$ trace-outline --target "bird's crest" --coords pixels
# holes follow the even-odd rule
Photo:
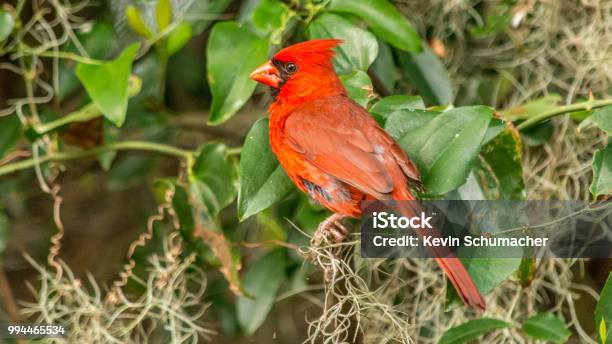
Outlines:
[[[343,42],[343,40],[337,39],[315,39],[296,44],[283,49],[274,55],[274,59],[284,62],[298,62],[303,61],[323,63],[330,63],[334,55],[334,49]]]

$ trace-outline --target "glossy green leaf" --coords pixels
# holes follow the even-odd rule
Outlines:
[[[264,321],[273,306],[276,295],[281,285],[285,278],[285,252],[282,250],[277,250],[269,253],[250,264],[244,274],[243,278],[243,282],[245,290],[255,297],[251,298],[242,296],[237,299],[236,305],[237,309],[238,321],[245,335],[250,335],[254,333]]]
[[[96,59],[107,59],[113,51],[117,50],[118,41],[113,27],[110,23],[102,21],[96,21],[89,31],[76,33],[79,42],[90,57]],[[56,96],[61,101],[74,92],[80,84],[74,72],[75,62],[70,60],[61,60],[59,66],[59,91]],[[64,49],[71,52],[79,54],[78,50],[73,43],[69,43]]]
[[[550,313],[542,313],[531,317],[524,322],[521,329],[529,336],[537,340],[558,343],[565,343],[572,333],[567,329],[567,324],[560,318]]]
[[[397,140],[401,138],[406,134],[426,125],[432,121],[439,113],[425,110],[414,109],[406,112],[403,112],[390,116],[386,122],[386,127],[389,134]]]
[[[0,43],[7,39],[11,33],[14,27],[15,23],[15,21],[12,15],[7,11],[3,8],[0,7]]]
[[[492,117],[492,109],[482,106],[456,108],[435,116],[423,113],[424,118],[419,119],[413,128],[402,128],[398,142],[418,167],[425,187],[428,193],[434,195],[439,195],[455,189],[466,182],[467,178],[479,151],[489,123]],[[393,126],[394,121],[389,118],[385,128],[391,132],[397,132],[398,128]]]
[[[483,141],[483,145],[485,145],[492,141],[494,139],[505,130],[507,129],[507,127],[506,123],[502,119],[495,117],[493,118],[492,118],[484,138]]]
[[[23,133],[20,121],[16,114],[15,114],[4,117],[0,117],[0,159],[4,157],[15,145],[21,137]]]
[[[128,101],[128,94],[129,78],[131,71],[133,61],[139,48],[139,44],[132,44],[127,48],[114,60],[98,65],[87,64],[79,63],[76,69],[76,74],[92,100],[102,112],[106,118],[118,127],[122,126],[125,120]]]
[[[211,32],[207,48],[207,75],[213,98],[208,124],[216,125],[224,122],[230,118],[244,105],[251,95],[257,83],[249,79],[250,73],[267,59],[268,42],[266,38],[262,38],[252,33],[245,27],[241,27],[235,22],[228,21],[215,24]]]
[[[287,175],[278,162],[270,147],[268,135],[268,119],[259,119],[252,127],[246,137],[242,150],[240,165],[240,188],[238,198],[238,215],[241,221],[265,209],[284,198],[293,188],[293,185]]]
[[[278,0],[262,0],[252,13],[252,22],[255,27],[265,33],[269,33],[283,28],[293,13],[290,8],[282,2]]]
[[[349,97],[359,104],[363,107],[366,107],[369,102],[374,95],[371,81],[369,77],[365,72],[359,70],[347,75],[343,75],[339,77],[347,91]]]
[[[129,27],[136,33],[142,37],[146,39],[150,39],[153,35],[149,29],[142,16],[138,8],[132,5],[128,5],[126,8],[126,16]]]
[[[224,144],[214,143],[209,143],[201,147],[195,162],[193,169],[193,175],[192,186],[197,190],[210,215],[214,217],[218,215],[219,211],[232,203],[236,196],[238,191],[237,178],[238,180],[237,167],[230,159],[227,153],[227,148]]]
[[[378,44],[374,35],[367,31],[360,28],[347,19],[338,15],[327,13],[320,16],[308,25],[308,34],[311,39],[328,38],[337,38],[345,41],[336,49],[337,53],[334,59],[334,65],[338,74],[346,74],[351,73],[357,70],[366,71],[375,59],[378,53]]]
[[[359,17],[366,21],[372,31],[377,35],[396,47],[403,50],[415,52],[420,52],[422,48],[421,41],[416,31],[409,22],[391,3],[386,0],[371,0],[365,1],[343,0],[331,0],[329,7],[330,11],[350,13]]]
[[[401,95],[394,95],[383,98],[372,106],[369,111],[379,124],[384,125],[389,117],[398,116],[409,118],[411,114],[416,110],[425,110],[425,106],[421,97],[417,96]],[[395,126],[389,126],[389,129],[393,130]],[[400,135],[395,136],[392,134],[396,140]],[[402,121],[404,119],[398,119],[398,121]]]
[[[170,24],[172,20],[173,12],[171,0],[157,0],[156,10],[155,12],[157,27],[159,32],[161,32],[167,28]]]
[[[612,135],[612,106],[608,106],[599,109],[594,112],[588,119],[597,125],[601,130],[605,131],[608,135]]]
[[[426,46],[421,53],[398,52],[398,61],[406,77],[413,86],[417,88],[420,94],[428,104],[435,105],[440,105],[451,104],[454,99],[454,94],[452,84],[450,78],[446,69],[438,57]]]
[[[599,331],[600,340],[604,337],[608,337],[604,339],[599,342],[603,344],[608,344],[612,343],[612,335],[609,334],[610,330],[612,327],[612,273],[610,273],[607,279],[606,283],[601,291],[599,300],[595,310],[595,324]],[[606,335],[602,335],[602,333],[606,333]]]
[[[438,343],[439,344],[460,344],[475,340],[482,335],[486,334],[496,329],[501,329],[510,327],[510,324],[502,320],[490,318],[483,318],[467,321],[467,322],[449,329],[443,335]]]
[[[525,187],[523,178],[522,161],[522,147],[521,138],[516,129],[508,127],[482,147],[480,155],[475,164],[475,174],[478,180],[482,190],[487,199],[521,200],[525,198]]]
[[[182,22],[176,26],[169,35],[167,41],[167,51],[169,55],[173,55],[186,45],[192,37],[193,33],[192,24],[188,22]]]
[[[605,195],[612,194],[612,141],[603,149],[597,150],[594,155],[593,162],[592,161],[593,179],[590,186],[590,190],[594,197],[601,195]]]
[[[382,94],[392,94],[394,91],[396,83],[400,76],[399,72],[394,60],[391,48],[386,42],[377,37],[378,47],[378,54],[371,66],[369,71],[373,76],[375,88]]]

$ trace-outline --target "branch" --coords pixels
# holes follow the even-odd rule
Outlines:
[[[72,160],[95,155],[110,151],[131,150],[153,152],[177,157],[189,161],[193,159],[194,152],[174,147],[169,145],[151,142],[141,141],[124,141],[101,146],[88,150],[81,150],[77,151],[61,152],[44,156],[38,159],[33,158],[12,163],[0,167],[0,176],[13,173],[17,171],[31,168],[37,165],[55,161],[61,161]]]
[[[15,59],[20,57],[24,55],[33,56],[37,56],[53,58],[66,59],[85,64],[96,65],[101,65],[108,61],[99,60],[86,57],[70,52],[62,51],[42,51],[28,47],[22,46],[20,50],[14,52],[11,58]]]
[[[532,127],[540,122],[555,116],[567,113],[586,110],[590,110],[602,107],[609,105],[612,105],[612,99],[606,99],[604,100],[595,101],[593,100],[589,100],[585,102],[561,106],[551,110],[543,112],[535,116],[530,118],[516,126],[517,130],[523,130]]]

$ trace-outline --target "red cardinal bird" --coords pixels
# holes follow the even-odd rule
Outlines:
[[[282,49],[268,62],[257,69],[249,76],[254,80],[272,87],[275,98],[269,109],[270,114],[269,129],[271,146],[279,161],[297,187],[334,213],[318,230],[323,230],[346,216],[357,217],[361,215],[360,202],[366,199],[387,200],[415,200],[410,187],[420,187],[419,172],[403,150],[398,145],[377,123],[366,110],[350,98],[334,70],[332,62],[334,48],[343,41],[335,39],[307,41]],[[484,311],[485,303],[469,274],[458,258],[435,252],[437,260],[466,304]],[[404,213],[412,211],[399,209]]]

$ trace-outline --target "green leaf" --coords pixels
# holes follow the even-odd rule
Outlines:
[[[187,43],[192,38],[193,34],[192,24],[188,22],[182,22],[176,26],[168,36],[167,45],[167,51],[170,56],[174,54],[184,47]]]
[[[462,258],[461,260],[480,292],[484,295],[507,279],[520,265],[521,259],[515,258],[492,258],[501,256],[499,249],[480,247],[471,251],[470,258]],[[461,304],[461,300],[449,280],[447,284],[447,304],[450,309],[454,305]],[[520,248],[517,248],[515,254],[520,254]],[[467,256],[463,250],[460,256]]]
[[[506,130],[507,126],[505,122],[501,119],[496,117],[494,117],[489,124],[487,131],[483,140],[483,145],[487,144],[490,142],[505,130]]]
[[[240,188],[238,198],[238,216],[241,221],[265,209],[284,198],[293,188],[293,184],[278,162],[270,147],[268,135],[268,120],[264,118],[257,121],[252,127],[247,135],[242,149],[241,156],[239,173],[240,179]]]
[[[237,194],[238,189],[237,180],[237,167],[229,158],[227,152],[227,148],[224,144],[214,143],[208,143],[201,148],[193,168],[193,177],[192,184],[197,189],[200,196],[210,215],[214,217],[224,208],[233,202]]]
[[[277,292],[285,278],[285,254],[283,250],[277,250],[271,252],[255,261],[247,268],[243,277],[243,284],[246,291],[255,297],[251,298],[242,296],[238,297],[236,304],[237,309],[238,321],[245,335],[249,336],[255,332],[263,322],[272,308]]]
[[[536,270],[536,260],[533,255],[528,257],[526,256],[522,259],[516,274],[523,288],[526,288],[530,286],[535,276]]]
[[[414,87],[416,87],[427,103],[434,105],[440,105],[451,104],[454,99],[454,94],[451,81],[447,71],[438,57],[426,46],[421,53],[398,52],[398,61],[406,77]]]
[[[398,116],[404,116],[409,117],[414,110],[425,110],[425,106],[421,97],[417,96],[399,95],[392,95],[394,96],[389,96],[382,99],[373,105],[370,109],[371,115],[376,119],[379,124],[384,125],[389,117]],[[389,129],[394,129],[394,126],[390,126]],[[396,139],[400,136],[394,136]]]
[[[224,233],[218,230],[212,229],[205,225],[196,225],[194,232],[194,237],[198,238],[207,245],[214,256],[217,267],[229,284],[229,290],[236,295],[242,296],[246,295],[243,285],[239,277],[238,273],[241,268],[240,257],[240,252],[232,247],[233,246]],[[198,199],[190,199],[195,202],[190,204],[194,208],[195,216],[201,218],[203,214],[197,210],[202,206]],[[201,220],[196,223],[200,223]]]
[[[601,130],[605,131],[608,135],[612,135],[612,106],[609,106],[598,109],[589,117],[589,120],[596,124]]]
[[[366,21],[372,31],[377,35],[396,47],[403,50],[415,52],[420,52],[422,48],[422,44],[417,32],[408,21],[391,3],[386,0],[371,0],[365,1],[343,0],[331,0],[329,8],[330,11],[343,12],[349,13],[357,16]]]
[[[535,100],[530,101],[526,103],[506,109],[499,111],[502,115],[512,121],[519,119],[526,119],[530,118],[539,114],[553,109],[559,106],[559,104],[562,99],[561,95],[555,94],[551,94]]]
[[[366,107],[371,98],[374,96],[371,81],[369,77],[364,71],[358,70],[353,73],[348,75],[343,75],[339,77],[347,91],[349,97],[359,104],[363,107]]]
[[[157,0],[156,12],[155,12],[158,31],[161,32],[168,27],[172,20],[172,4],[170,0]]]
[[[475,165],[475,174],[478,180],[482,190],[487,199],[497,199],[520,200],[525,198],[525,187],[523,179],[522,160],[522,145],[520,136],[514,127],[507,127],[504,131],[496,136],[489,142],[482,147],[479,158]]]
[[[369,32],[360,28],[347,19],[336,14],[324,13],[308,25],[308,34],[311,39],[326,38],[337,38],[345,41],[337,49],[337,53],[334,60],[334,65],[338,74],[346,74],[351,73],[357,70],[366,71],[376,58],[378,51],[378,44],[375,37]]]
[[[13,114],[2,118],[0,118],[0,159],[4,157],[15,145],[21,137],[23,133],[20,121],[17,115]]]
[[[267,59],[268,43],[267,38],[262,38],[252,33],[246,27],[240,27],[236,22],[228,21],[215,24],[211,32],[207,48],[207,66],[208,80],[213,98],[210,117],[208,122],[213,126],[224,122],[230,118],[241,108],[251,95],[256,86],[255,82],[249,79],[250,73]],[[231,61],[240,61],[240,63],[231,63]]]
[[[117,44],[119,41],[115,35],[114,27],[109,23],[102,21],[95,21],[90,30],[86,32],[77,32],[77,39],[90,57],[96,59],[105,59],[109,57],[109,52],[117,51]],[[59,91],[56,96],[61,101],[74,92],[79,85],[79,81],[74,72],[75,62],[68,60],[62,60],[59,65]],[[71,41],[64,49],[69,52],[80,53]]]
[[[438,343],[439,344],[459,344],[468,342],[476,339],[480,336],[490,332],[496,329],[501,329],[510,327],[510,324],[502,320],[490,318],[482,318],[480,319],[475,319],[449,329],[443,335]]]
[[[612,142],[609,142],[607,146],[603,149],[598,150],[595,152],[592,164],[593,174],[593,180],[590,186],[590,190],[594,197],[602,195],[612,194]]]
[[[379,47],[377,56],[370,68],[370,72],[374,76],[376,89],[381,88],[380,91],[383,94],[390,94],[394,93],[395,85],[400,76],[396,65],[394,61],[393,54],[390,46],[385,42],[379,38],[377,38],[378,46]]]
[[[398,142],[418,167],[425,187],[428,193],[432,195],[440,195],[457,188],[465,183],[475,159],[480,150],[482,142],[492,116],[492,109],[482,106],[456,108],[435,116],[423,112],[413,128],[401,128],[401,135]],[[391,132],[398,131],[393,123],[398,123],[390,118],[385,128]]]
[[[537,340],[539,340],[557,343],[565,343],[572,333],[567,329],[567,324],[560,318],[550,313],[542,313],[531,317],[524,322],[521,329],[529,336]]]
[[[602,344],[608,344],[612,343],[612,338],[609,334],[605,335],[608,331],[605,329],[610,329],[612,325],[612,274],[611,272],[607,279],[606,283],[601,291],[599,300],[595,310],[595,321],[596,327],[600,329],[600,338]],[[601,329],[603,326],[603,332]],[[604,337],[608,337],[604,340]],[[601,333],[604,332],[604,335]]]
[[[607,330],[605,320],[605,318],[602,318],[600,322],[599,330],[599,334],[600,342],[605,344],[606,342],[607,344]]]
[[[145,39],[149,39],[153,36],[151,32],[147,26],[140,12],[136,7],[132,5],[128,5],[126,8],[126,16],[128,24],[133,31]]]
[[[255,27],[265,33],[270,33],[283,28],[286,24],[293,13],[290,8],[279,0],[262,0],[260,4],[255,8],[252,14],[252,22]]]
[[[3,8],[0,8],[0,43],[7,39],[13,30],[15,23],[15,21],[12,15],[7,11]]]
[[[98,65],[79,63],[76,69],[76,74],[94,103],[98,106],[106,118],[118,127],[122,126],[125,120],[128,101],[128,94],[129,78],[133,61],[139,48],[139,44],[132,44],[123,51],[115,60]]]

